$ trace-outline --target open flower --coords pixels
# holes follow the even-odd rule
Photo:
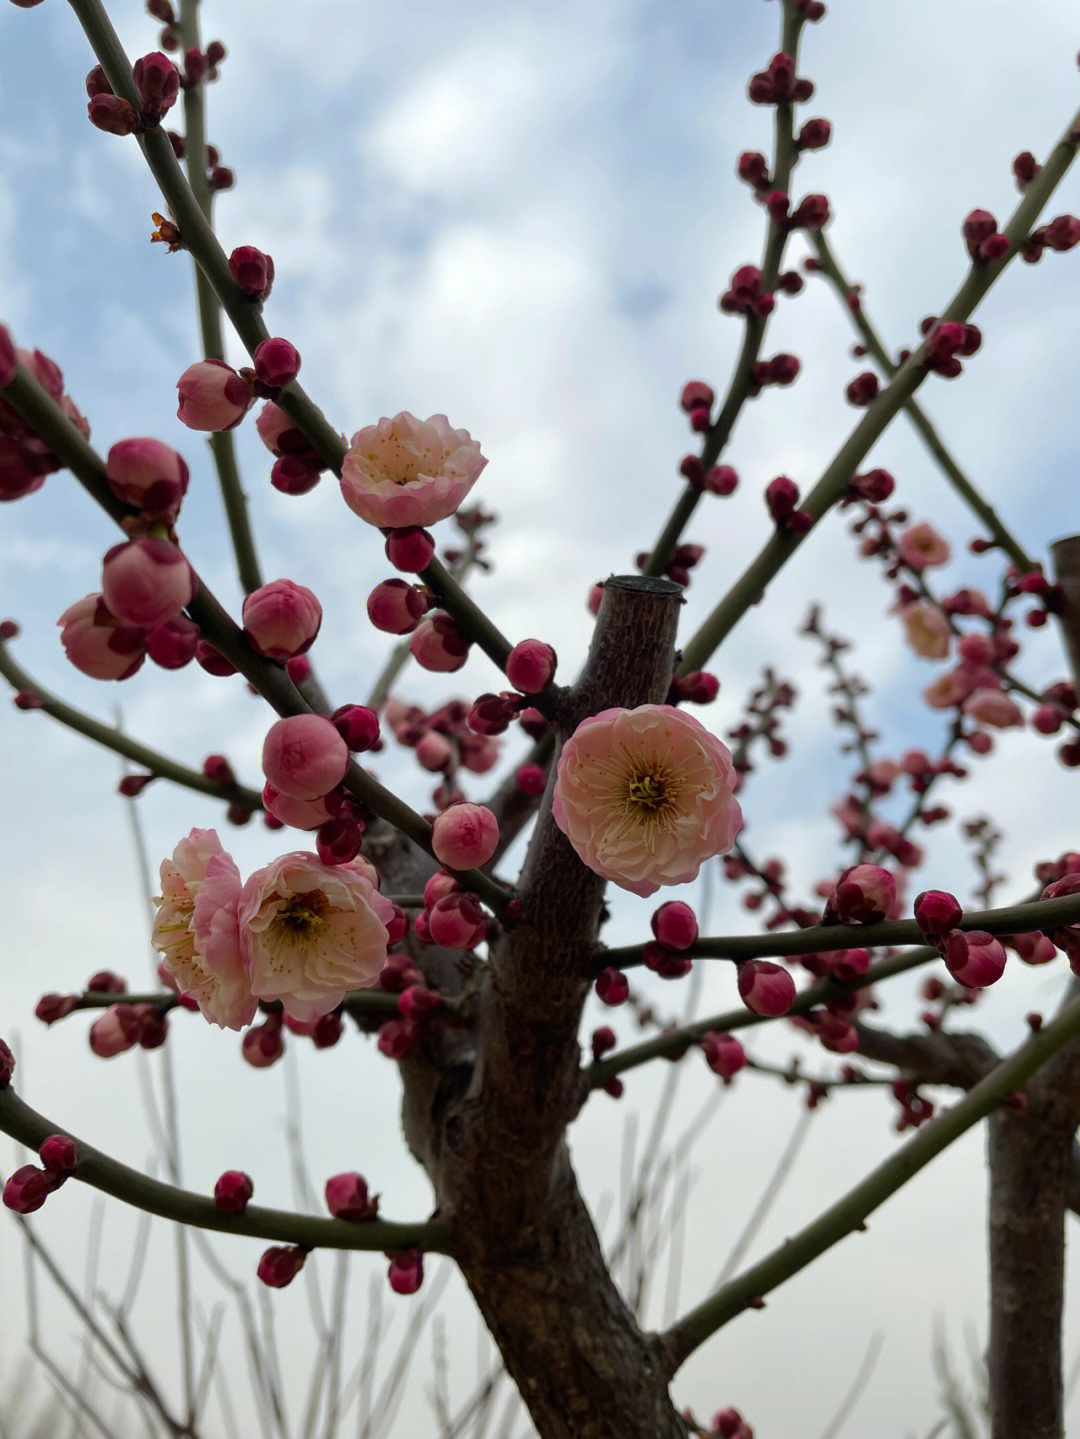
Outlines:
[[[734,792],[735,778],[730,751],[695,719],[668,705],[644,705],[632,710],[608,709],[584,721],[562,748],[553,798],[553,816],[586,866],[638,895],[649,896],[662,885],[685,883],[695,878],[703,861],[730,848],[743,820]]]
[[[386,418],[355,433],[343,463],[340,483],[343,497],[351,509],[368,522],[381,528],[424,527],[448,516],[458,509],[487,462],[467,431],[452,429],[445,415],[437,414],[422,422],[405,411],[390,419]]]
[[[174,978],[179,992],[193,997],[206,1019],[222,1027],[240,1029],[253,1018],[256,1006],[240,954],[237,909],[241,886],[238,868],[222,847],[216,831],[195,829],[175,847],[172,858],[162,861],[160,872],[162,895],[154,899],[158,907],[151,942],[162,953],[164,970]]]
[[[388,927],[396,912],[392,903],[380,895],[369,877],[372,868],[363,861],[327,867],[312,853],[293,851],[252,875],[244,886],[239,901],[240,943],[252,992],[259,998],[281,1001],[289,1018],[304,1021],[316,1019],[336,1008],[348,989],[373,986],[387,957]]]

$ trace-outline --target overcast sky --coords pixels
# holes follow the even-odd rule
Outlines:
[[[652,544],[676,495],[678,459],[691,445],[677,395],[689,377],[725,388],[742,330],[714,304],[736,267],[760,259],[762,215],[733,173],[739,151],[770,148],[772,112],[746,103],[745,82],[778,48],[779,4],[592,0],[592,4],[413,0],[400,12],[362,0],[205,0],[203,24],[230,52],[209,95],[209,135],[238,179],[216,208],[223,246],[254,243],[276,259],[267,325],[300,347],[305,386],[344,433],[405,408],[470,430],[490,460],[475,495],[498,514],[491,573],[473,591],[507,635],[549,640],[570,676],[588,644],[587,588]],[[828,116],[835,139],[798,168],[793,192],[829,195],[832,246],[889,345],[910,344],[921,316],[942,310],[967,270],[959,225],[975,205],[1006,219],[1017,199],[1009,164],[1022,148],[1044,157],[1078,105],[1076,24],[1058,3],[895,0],[889,6],[831,0],[825,22],[805,29],[800,68],[818,87],[800,117]],[[174,443],[193,468],[179,535],[202,576],[236,610],[239,597],[205,443],[175,419],[175,379],[199,352],[187,262],[147,242],[159,199],[135,145],[87,124],[82,79],[94,60],[69,8],[51,0],[31,10],[0,7],[0,321],[58,361],[100,451],[133,434]],[[723,1403],[740,1406],[761,1439],[821,1432],[859,1368],[870,1334],[886,1335],[876,1375],[844,1433],[927,1434],[937,1416],[931,1318],[939,1313],[966,1373],[966,1329],[984,1336],[982,1149],[978,1134],[956,1147],[869,1225],[694,1356],[673,1391],[704,1418]],[[75,989],[106,964],[139,981],[148,973],[147,920],[113,759],[43,719],[0,706],[4,810],[0,1034],[19,1037],[20,1092],[37,1108],[136,1166],[153,1150],[136,1098],[136,1059],[93,1060],[78,1016],[47,1033],[31,1017],[41,991]],[[763,764],[746,789],[747,843],[787,858],[801,894],[845,863],[829,808],[847,784],[816,651],[796,634],[812,599],[855,645],[852,662],[876,688],[870,711],[881,757],[940,743],[946,727],[917,697],[935,669],[904,651],[889,589],[833,514],[815,532],[717,657],[721,697],[701,718],[723,736],[768,661],[800,689],[785,765]],[[1080,269],[1076,253],[1010,268],[976,314],[986,340],[958,382],[932,378],[919,395],[957,459],[1035,556],[1077,528],[1076,340]],[[63,473],[0,515],[1,609],[24,625],[15,656],[46,685],[105,719],[119,704],[130,732],[192,764],[223,750],[252,783],[267,712],[235,681],[150,667],[111,690],[72,671],[58,646],[55,617],[99,583],[100,559],[116,532]],[[822,282],[779,304],[763,352],[794,351],[804,364],[797,383],[747,406],[725,457],[742,477],[735,497],[701,504],[687,535],[707,548],[687,597],[683,635],[690,634],[769,533],[760,491],[781,472],[808,490],[857,419],[842,392],[857,370],[848,318]],[[317,590],[327,615],[313,656],[336,702],[362,700],[387,650],[363,612],[367,591],[388,573],[379,539],[345,509],[332,480],[301,500],[271,490],[268,459],[249,422],[237,432],[266,577],[287,576]],[[172,1038],[186,1130],[185,1181],[203,1191],[226,1166],[250,1170],[261,1202],[293,1202],[283,1151],[284,1068],[256,1074],[237,1059],[237,1039],[180,1014]],[[327,1054],[293,1044],[304,1091],[304,1141],[315,1182],[343,1168],[365,1172],[392,1218],[424,1218],[431,1191],[400,1143],[395,1074],[371,1047],[346,1042]],[[678,1310],[698,1300],[742,1227],[799,1117],[799,1096],[753,1075],[733,1089],[695,1154]],[[966,787],[942,786],[961,818],[991,810],[1003,830],[1004,898],[1029,889],[1032,862],[1079,846],[1074,775],[1053,763],[1054,741],[1008,732]],[[895,1149],[891,1106],[877,1093],[850,1093],[825,1105],[753,1253],[765,1253]],[[870,456],[893,472],[912,519],[931,518],[957,540],[943,584],[997,587],[1000,565],[965,553],[976,528],[901,420]],[[622,1104],[598,1097],[570,1135],[590,1201],[614,1203],[624,1117],[654,1105],[666,1071],[631,1075]],[[154,865],[193,824],[217,825],[246,873],[283,848],[261,825],[229,831],[215,805],[155,784],[138,801]],[[983,1012],[1002,1047],[1019,1042],[1026,1010],[1054,1005],[1062,969],[1023,971],[1015,961]],[[78,1274],[90,1206],[72,1185],[39,1216],[39,1232]],[[977,876],[952,829],[932,832],[916,883],[969,895]],[[4,1372],[20,1347],[21,1240],[0,1222]],[[498,687],[492,666],[479,655],[456,677],[403,676],[398,693],[421,702]],[[1036,688],[1066,674],[1055,634],[1025,631],[1021,673]],[[395,1433],[430,1433],[428,1341]],[[132,58],[156,47],[155,29],[134,0],[108,5]],[[303,1376],[307,1302],[301,1285],[272,1298]],[[137,1312],[165,1371],[176,1343],[154,1281]],[[103,1273],[118,1291],[132,1224],[108,1206]],[[653,904],[620,896],[609,933],[613,943],[644,938]],[[685,1124],[717,1083],[695,1055],[685,1064],[679,1113]],[[422,808],[430,788],[389,745],[379,772]],[[703,979],[702,1014],[731,1005],[733,974],[715,965]],[[747,929],[751,919],[723,888],[712,906],[713,931]],[[469,1301],[456,1291],[448,1327],[474,1365]],[[354,1259],[353,1335],[362,1333],[370,1258]],[[74,1356],[78,1325],[52,1310],[54,1352]],[[259,1244],[216,1245],[238,1273],[253,1272]],[[1070,172],[1046,216],[1080,209],[1080,178]],[[915,981],[883,994],[896,1024],[911,1016]],[[785,1061],[799,1046],[783,1028],[753,1049]],[[653,980],[658,1007],[677,1014],[686,993]],[[648,1322],[665,1320],[663,1284]],[[156,1239],[166,1285],[170,1242]]]

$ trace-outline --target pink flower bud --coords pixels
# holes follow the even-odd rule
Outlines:
[[[453,745],[445,736],[433,730],[428,730],[415,745],[415,752],[418,763],[425,769],[432,772],[438,772],[448,769],[454,762],[456,753]]]
[[[407,573],[419,573],[428,567],[435,555],[435,541],[427,530],[417,526],[390,529],[385,545],[386,557],[395,568]]]
[[[422,1253],[419,1249],[413,1249],[390,1255],[390,1263],[388,1271],[388,1281],[391,1288],[395,1293],[406,1295],[414,1293],[421,1287],[423,1276]]]
[[[398,635],[414,632],[428,608],[428,600],[404,580],[393,579],[379,583],[371,592],[367,601],[367,613],[374,627],[383,632]]]
[[[487,918],[474,895],[459,892],[446,895],[438,900],[426,914],[432,943],[449,948],[472,949],[485,938],[487,927]]]
[[[846,397],[851,404],[858,407],[864,407],[870,404],[879,392],[880,385],[877,375],[871,371],[864,371],[848,384],[845,391]]]
[[[241,1213],[245,1211],[253,1195],[253,1182],[247,1174],[240,1171],[224,1171],[216,1182],[214,1189],[214,1203],[220,1209],[229,1213]]]
[[[329,866],[349,863],[359,854],[365,827],[357,820],[339,815],[327,821],[319,827],[316,838],[316,850],[323,864]]]
[[[325,796],[312,801],[296,799],[282,793],[271,784],[265,784],[262,794],[263,805],[267,813],[281,824],[306,831],[317,830],[334,816]]]
[[[219,677],[227,677],[237,672],[235,667],[225,656],[206,640],[200,638],[196,644],[195,657],[196,661],[207,673]]]
[[[89,1041],[92,1051],[101,1058],[113,1057],[134,1047],[138,1042],[141,1025],[132,1006],[123,1003],[109,1006],[90,1028]]]
[[[942,956],[949,971],[957,982],[972,988],[982,988],[991,985],[1001,977],[1006,965],[1006,952],[1000,942],[988,933],[980,931],[954,931],[943,937],[940,945]]]
[[[280,1023],[269,1021],[260,1025],[251,1026],[243,1036],[241,1050],[243,1059],[255,1068],[269,1067],[284,1054],[284,1042]]]
[[[241,421],[253,402],[254,397],[247,382],[222,360],[207,359],[191,365],[181,376],[177,383],[179,397],[178,418],[190,428],[201,431],[220,432],[232,429]]]
[[[350,751],[355,752],[364,752],[375,746],[380,736],[380,729],[378,715],[373,709],[355,704],[338,707],[331,716],[331,721],[341,735]]]
[[[710,1032],[703,1035],[700,1042],[709,1068],[719,1075],[727,1083],[748,1061],[745,1051],[740,1041],[730,1034],[718,1034]]]
[[[179,91],[180,76],[175,65],[162,53],[154,52],[137,60],[133,67],[133,78],[140,95],[144,120],[153,123],[157,123],[176,101]]]
[[[484,806],[461,802],[452,806],[436,818],[432,828],[431,843],[436,857],[444,867],[461,870],[473,868],[485,864],[494,855],[499,839],[498,823],[493,813]]]
[[[607,1052],[616,1046],[617,1040],[615,1033],[609,1026],[601,1026],[594,1030],[591,1039],[591,1047],[594,1060],[599,1060]]]
[[[301,1270],[307,1257],[307,1251],[299,1247],[272,1246],[265,1251],[261,1257],[257,1269],[257,1277],[269,1287],[280,1288],[287,1286]]]
[[[963,914],[962,908],[956,898],[948,892],[933,890],[920,893],[914,901],[914,919],[925,935],[937,937],[957,927]]]
[[[66,1017],[77,1007],[79,996],[72,994],[63,994],[50,992],[40,998],[35,1008],[35,1016],[46,1024],[51,1024]]]
[[[512,649],[507,659],[505,671],[508,680],[515,689],[524,694],[539,694],[553,681],[557,662],[555,651],[548,645],[538,640],[530,639],[521,642]]]
[[[281,793],[291,798],[309,801],[320,799],[336,787],[344,777],[349,765],[349,753],[345,742],[332,723],[324,717],[312,713],[283,718],[276,722],[267,733],[262,752],[262,767],[268,782]]]
[[[378,1196],[369,1196],[368,1187],[362,1176],[354,1172],[337,1174],[328,1179],[325,1186],[326,1205],[333,1217],[351,1222],[360,1222],[376,1219],[378,1212]]]
[[[59,1176],[47,1170],[42,1170],[32,1165],[26,1165],[15,1171],[8,1179],[3,1190],[2,1201],[5,1206],[17,1213],[28,1214],[40,1209],[49,1195],[57,1188],[60,1181]]]
[[[678,979],[689,973],[693,966],[693,960],[655,941],[650,941],[643,948],[643,961],[646,967],[665,979]]]
[[[107,133],[118,135],[133,134],[138,127],[138,116],[128,101],[115,95],[102,93],[93,95],[87,106],[88,117],[94,126]]]
[[[415,1025],[420,1025],[434,1012],[444,1007],[445,1001],[441,993],[421,983],[408,986],[399,994],[398,1007],[402,1018]]]
[[[414,631],[410,643],[410,650],[414,658],[422,668],[436,672],[451,672],[461,668],[467,659],[469,643],[448,614],[437,612],[425,617]]]
[[[439,900],[450,894],[461,891],[461,884],[457,877],[443,870],[439,870],[430,876],[424,887],[423,893],[424,907],[428,910],[432,909]]]
[[[252,299],[264,300],[270,292],[274,276],[273,259],[253,246],[240,246],[233,250],[228,261],[230,272],[241,290]]]
[[[187,560],[177,546],[157,537],[144,537],[114,546],[104,556],[102,582],[104,600],[111,613],[126,623],[149,630],[175,617],[195,594],[195,577]]]
[[[289,414],[272,401],[266,401],[256,419],[256,428],[264,444],[275,456],[292,455],[301,455],[310,450],[310,443],[302,432],[296,428],[296,423]]]
[[[402,1061],[411,1056],[415,1049],[417,1041],[416,1029],[404,1020],[389,1020],[379,1028],[377,1038],[377,1047],[382,1054],[396,1061]]]
[[[738,990],[745,1006],[753,1013],[764,1016],[777,1017],[789,1011],[796,997],[796,988],[791,975],[779,965],[769,961],[751,960],[740,965],[738,972]]]
[[[9,1087],[15,1066],[15,1059],[10,1047],[0,1038],[0,1088]]]
[[[262,655],[283,662],[308,650],[318,634],[322,618],[321,603],[310,589],[283,578],[263,585],[245,598],[242,611],[245,634],[250,644]]]
[[[869,971],[870,955],[868,950],[859,948],[839,952],[830,967],[831,976],[843,982],[853,983],[862,978]]]
[[[603,1003],[615,1007],[626,1002],[629,994],[629,986],[625,974],[621,971],[612,967],[608,967],[601,971],[596,980],[596,993]]]
[[[39,1157],[45,1169],[57,1175],[65,1175],[75,1170],[78,1163],[78,1153],[76,1143],[69,1137],[55,1133],[45,1139],[39,1149]]]
[[[177,669],[185,666],[194,658],[200,638],[200,632],[197,625],[182,614],[178,614],[160,625],[154,627],[147,632],[145,637],[146,651],[153,662],[166,669]]]
[[[896,881],[889,871],[880,866],[861,864],[849,868],[841,874],[828,902],[827,918],[834,916],[839,923],[873,923],[889,917],[895,908],[897,900]]]
[[[56,622],[62,627],[61,641],[69,660],[82,672],[94,678],[120,680],[130,677],[141,665],[145,656],[145,635],[142,629],[123,624],[108,608],[101,594],[93,594],[69,607]]]
[[[94,972],[86,982],[86,990],[92,992],[122,994],[127,992],[127,983],[122,977],[111,971],[103,970]]]
[[[685,385],[680,398],[680,406],[688,414],[699,407],[703,407],[707,410],[711,409],[715,399],[715,394],[713,388],[703,381],[691,381]]]
[[[682,951],[688,949],[698,937],[698,927],[696,917],[690,906],[680,901],[671,901],[663,904],[652,914],[651,925],[656,940],[668,949]]]
[[[547,778],[545,771],[539,764],[528,763],[519,767],[515,774],[515,782],[518,788],[525,794],[533,796],[542,794],[546,788]]]
[[[265,386],[275,389],[288,385],[297,375],[301,366],[300,354],[292,343],[281,337],[272,337],[261,342],[252,354],[257,379]]]

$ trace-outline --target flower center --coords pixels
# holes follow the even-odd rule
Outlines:
[[[627,793],[627,804],[636,809],[652,813],[663,807],[667,800],[666,789],[662,777],[647,773],[632,776],[629,781]]]
[[[316,933],[325,923],[324,915],[320,912],[325,906],[325,902],[320,894],[307,894],[291,898],[274,920],[274,926],[279,932],[295,938],[308,937]]]

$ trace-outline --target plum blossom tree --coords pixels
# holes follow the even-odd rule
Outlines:
[[[280,851],[245,876],[216,829],[191,826],[161,861],[152,930],[160,986],[135,994],[113,972],[95,974],[80,993],[45,993],[36,1016],[48,1024],[90,1011],[94,1055],[183,1046],[181,1017],[242,1033],[241,1054],[252,1068],[271,1068],[294,1041],[325,1049],[362,1035],[349,1067],[396,1066],[406,1144],[431,1186],[430,1215],[390,1221],[358,1171],[325,1180],[326,1216],[258,1206],[251,1175],[229,1168],[205,1194],[137,1172],[29,1106],[12,1044],[0,1042],[0,1128],[38,1156],[6,1174],[3,1203],[19,1217],[68,1201],[79,1184],[177,1224],[266,1241],[256,1277],[271,1290],[291,1285],[314,1250],[385,1254],[389,1289],[403,1297],[423,1289],[425,1255],[446,1255],[459,1270],[542,1439],[753,1434],[720,1378],[711,1419],[679,1407],[672,1385],[690,1357],[836,1244],[959,1138],[985,1122],[990,1156],[988,1393],[994,1439],[1063,1435],[1062,1334],[1065,1211],[1080,1208],[1080,996],[1080,853],[1033,854],[1037,887],[1012,904],[997,904],[990,822],[967,825],[983,880],[972,906],[928,872],[915,834],[953,817],[939,796],[1011,728],[1056,737],[1063,768],[1080,765],[1080,537],[1039,536],[1053,566],[1035,560],[962,470],[914,398],[922,385],[958,378],[983,346],[973,315],[993,285],[1080,243],[1080,219],[1044,214],[1080,147],[1080,114],[1069,117],[1041,163],[1025,150],[1012,161],[1019,200],[1005,221],[980,208],[955,217],[968,261],[961,285],[895,354],[885,347],[827,237],[830,200],[796,192],[804,161],[831,141],[830,122],[802,111],[815,92],[799,58],[804,32],[826,18],[819,0],[780,0],[777,51],[749,81],[748,99],[772,114],[773,153],[743,152],[736,168],[766,228],[762,264],[738,264],[717,303],[742,334],[727,392],[693,378],[679,397],[690,436],[667,521],[632,573],[579,577],[595,627],[577,673],[560,668],[539,585],[532,635],[509,637],[464,588],[490,534],[482,445],[444,414],[370,417],[348,438],[300,381],[300,348],[268,327],[288,274],[250,242],[225,251],[212,224],[214,195],[234,182],[205,136],[205,93],[226,55],[199,36],[197,0],[148,0],[161,48],[132,62],[100,0],[68,0],[97,61],[86,79],[88,121],[112,143],[137,147],[162,196],[153,241],[194,261],[204,356],[176,366],[179,421],[208,435],[243,598],[235,614],[213,592],[184,512],[197,467],[159,439],[134,434],[100,453],[55,361],[0,327],[0,498],[27,503],[64,469],[124,536],[103,554],[100,591],[58,594],[60,641],[71,666],[97,681],[145,680],[155,665],[177,695],[191,675],[243,679],[263,707],[259,784],[247,785],[217,752],[196,769],[51,695],[16,659],[17,623],[0,625],[0,666],[20,710],[46,715],[139,767],[120,783],[130,801],[156,780],[211,797],[233,826],[260,816]],[[806,1089],[807,1106],[870,1085],[887,1086],[899,1107],[897,1150],[840,1197],[825,1195],[792,1238],[705,1292],[661,1329],[646,1328],[618,1284],[572,1162],[568,1134],[586,1107],[621,1097],[626,1075],[697,1050],[724,1086],[777,1072],[739,1038],[766,1025],[797,1029],[814,1070],[778,1072]],[[688,710],[716,702],[725,640],[836,512],[848,517],[862,560],[881,567],[902,637],[916,657],[942,665],[923,698],[948,724],[933,753],[912,742],[875,757],[864,685],[816,605],[800,631],[821,655],[847,762],[835,815],[845,850],[808,904],[798,899],[784,863],[757,851],[753,822],[760,760],[783,758],[794,689],[772,665],[723,740]],[[709,535],[741,479],[725,457],[738,421],[765,390],[797,381],[800,359],[763,353],[767,333],[808,283],[835,290],[857,332],[856,359],[874,366],[838,383],[856,416],[815,484],[758,475],[766,537],[738,576],[688,625],[684,597]],[[316,668],[324,605],[306,584],[262,576],[234,440],[242,425],[258,431],[272,488],[298,504],[320,484],[340,487],[339,532],[397,571],[365,589],[366,615],[391,655],[367,694],[338,704]],[[874,445],[898,415],[909,419],[979,531],[970,546],[987,567],[984,588],[952,588],[937,577],[961,543],[900,507],[892,473],[867,466]],[[1004,1053],[960,1019],[1008,969],[1046,966],[1060,977],[1051,1018],[1028,1009],[1025,1037]],[[705,872],[721,873],[763,922],[747,933],[706,934],[691,904],[655,894]],[[737,1005],[671,1025],[658,1015],[667,982],[732,965]],[[482,658],[491,689],[421,706],[392,693]],[[1053,619],[1066,651],[1051,682],[1024,678],[1019,617],[1035,633]],[[873,1016],[889,980],[925,968],[922,1013],[893,1028]],[[651,902],[634,944],[605,940],[612,887]],[[630,1005],[648,1033],[634,1044],[585,1016]],[[420,774],[389,783],[390,741],[413,755]],[[225,361],[226,318],[251,363]],[[802,269],[784,267],[790,241],[805,247]],[[222,1083],[236,1054],[219,1034]],[[171,1432],[196,1434],[195,1404]],[[946,1108],[924,1095],[936,1085],[956,1096]]]

